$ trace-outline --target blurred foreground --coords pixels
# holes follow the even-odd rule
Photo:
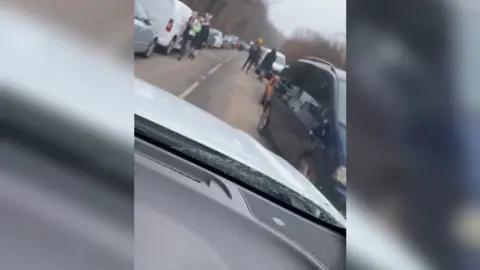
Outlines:
[[[480,263],[478,258],[479,238],[478,200],[480,175],[478,171],[479,157],[478,77],[475,72],[479,67],[475,30],[477,16],[475,9],[441,6],[438,1],[388,2],[364,0],[349,4],[349,111],[349,198],[356,198],[353,215],[348,214],[348,262],[350,269],[387,269],[381,265],[397,265],[398,269],[429,269],[419,264],[418,268],[404,265],[406,259],[395,260],[399,243],[411,246],[403,249],[416,254],[414,260],[429,261],[433,269],[476,269]],[[55,116],[62,115],[62,109],[73,108],[79,118],[96,118],[97,130],[119,135],[119,142],[133,143],[133,104],[128,104],[133,91],[133,75],[131,46],[132,6],[130,2],[96,1],[69,1],[60,5],[55,1],[15,1],[15,6],[29,10],[31,16],[48,17],[53,23],[65,25],[68,33],[52,32],[46,38],[36,35],[37,21],[19,23],[16,12],[2,8],[0,32],[6,41],[0,44],[0,81],[2,85],[2,109],[2,128],[9,126],[9,130],[37,132],[43,134],[42,141],[35,136],[15,137],[30,146],[33,142],[41,146],[38,151],[43,158],[53,145],[65,142],[70,154],[76,152],[77,159],[64,159],[65,151],[57,162],[68,171],[73,165],[92,163],[82,171],[94,177],[99,171],[91,168],[101,165],[128,180],[133,181],[133,171],[128,177],[129,148],[119,149],[112,145],[99,156],[96,146],[104,145],[102,140],[73,123],[69,129],[36,120],[36,113],[12,105],[13,98],[34,93],[36,99],[46,102]],[[17,159],[23,165],[10,172],[11,166],[2,167],[2,190],[6,191],[2,205],[12,207],[4,212],[2,236],[2,261],[7,268],[28,269],[34,266],[38,269],[58,268],[60,259],[71,269],[90,269],[132,269],[133,263],[133,188],[122,195],[107,195],[120,207],[91,203],[106,197],[101,188],[87,184],[66,186],[54,179],[64,179],[65,174],[43,173],[43,181],[31,186],[32,182],[10,182],[23,172],[46,169],[46,165],[35,168],[25,153]],[[103,247],[111,247],[113,252],[104,256],[84,253],[86,239],[102,242]],[[71,210],[82,208],[64,206],[65,195],[72,186],[81,206],[100,213],[91,214]],[[34,230],[34,219],[20,218],[25,214],[44,217],[51,230]],[[9,158],[13,150],[25,149],[9,140],[1,146],[2,160]],[[66,238],[60,228],[86,229],[78,238]],[[391,238],[374,234],[380,231],[397,235]],[[121,258],[117,264],[106,264],[107,258]],[[91,221],[99,215],[107,222],[99,224]],[[64,207],[53,213],[49,206]],[[74,50],[60,51],[73,43]],[[368,239],[358,237],[372,231]],[[87,224],[99,227],[87,231]],[[14,235],[28,235],[22,241]],[[368,215],[359,205],[369,208]],[[361,220],[374,221],[378,224],[365,223]],[[38,191],[49,191],[41,197]],[[75,232],[67,231],[66,235],[74,236]],[[23,196],[32,201],[19,200]],[[68,39],[66,34],[78,37]],[[46,224],[38,222],[38,228]]]

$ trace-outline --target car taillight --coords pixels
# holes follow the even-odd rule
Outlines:
[[[173,26],[174,20],[172,19],[171,18],[168,22],[166,27],[165,28],[166,31],[169,32],[170,32]]]

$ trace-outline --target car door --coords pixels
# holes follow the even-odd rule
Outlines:
[[[307,63],[299,61],[291,65],[287,72],[276,85],[275,89],[270,100],[271,112],[270,120],[272,139],[277,148],[285,159],[296,166],[295,156],[298,156],[298,153],[304,150],[305,146],[304,142],[299,142],[298,138],[300,137],[299,132],[306,132],[304,127],[300,123],[298,119],[302,104],[300,98],[302,95],[303,89],[311,76],[312,66]],[[297,130],[300,126],[303,130]]]
[[[150,43],[153,39],[154,34],[152,26],[147,24],[146,22],[149,18],[147,13],[143,6],[139,2],[135,1],[134,6],[134,46],[135,52],[141,52],[145,51]]]
[[[297,140],[304,141],[308,141],[308,146],[307,150],[311,153],[311,157],[315,165],[318,180],[323,182],[324,187],[329,187],[331,183],[329,183],[333,178],[331,177],[339,164],[340,153],[339,145],[338,112],[339,107],[335,105],[338,100],[338,87],[336,77],[332,74],[322,69],[317,69],[318,75],[315,75],[310,85],[306,87],[306,94],[312,101],[314,106],[310,107],[310,114],[313,119],[309,122],[304,121],[304,124],[306,132],[298,133],[300,136]],[[323,189],[325,195],[328,196],[327,190]]]

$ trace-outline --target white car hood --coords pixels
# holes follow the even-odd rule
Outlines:
[[[136,114],[171,130],[234,159],[264,174],[303,195],[327,211],[342,224],[346,225],[345,219],[315,187],[292,166],[281,158],[265,148],[249,135],[232,127],[224,122],[197,107],[157,87],[140,80],[136,79],[134,84],[135,92],[135,110]]]

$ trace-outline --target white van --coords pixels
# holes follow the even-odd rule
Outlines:
[[[163,53],[168,54],[170,53],[177,43],[184,26],[187,22],[192,13],[192,10],[182,2],[178,0],[139,0],[147,10],[153,22],[153,26],[157,34],[157,43],[158,47]]]
[[[191,8],[189,7],[184,3],[178,0],[177,0],[175,8],[173,17],[174,21],[172,29],[170,32],[171,39],[169,40],[175,40],[173,47],[173,48],[178,49],[180,49],[180,43],[181,37],[185,28],[186,28],[189,18],[192,16],[193,12]]]

